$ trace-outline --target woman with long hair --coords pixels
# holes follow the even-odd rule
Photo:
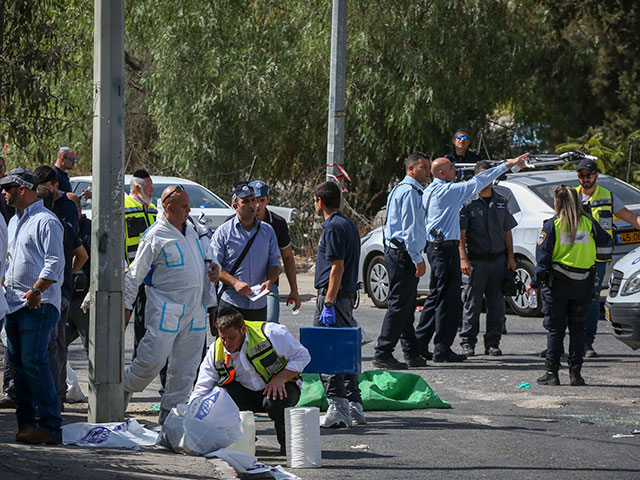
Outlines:
[[[545,221],[537,243],[536,256],[537,263],[534,277],[527,289],[528,294],[533,290],[540,292],[544,317],[544,326],[547,330],[546,373],[536,381],[544,385],[560,385],[558,373],[566,328],[569,328],[569,358],[570,384],[575,386],[586,385],[580,373],[583,361],[585,332],[584,323],[592,297],[595,277],[594,265],[597,258],[610,258],[612,246],[611,237],[589,216],[582,209],[575,189],[565,185],[561,185],[556,188],[554,198],[555,216]]]

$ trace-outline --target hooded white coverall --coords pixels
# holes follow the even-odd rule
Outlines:
[[[158,374],[168,360],[168,364],[165,391],[161,401],[161,409],[168,410],[180,403],[187,401],[200,362],[207,324],[206,313],[210,296],[205,256],[197,234],[192,225],[186,223],[184,234],[170,223],[161,213],[154,224],[146,231],[141,239],[136,255],[125,277],[124,304],[126,309],[131,309],[141,283],[147,277],[145,320],[147,331],[138,347],[137,356],[126,370],[124,378],[124,391],[129,392],[142,392]]]

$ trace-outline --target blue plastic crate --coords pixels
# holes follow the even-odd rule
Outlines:
[[[306,373],[361,374],[361,328],[302,327],[300,328],[300,342],[310,351],[311,361],[303,371]]]

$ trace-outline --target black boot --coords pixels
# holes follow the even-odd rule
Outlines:
[[[556,386],[560,385],[558,374],[559,364],[553,364],[547,360],[546,363],[546,373],[542,376],[537,379],[537,383],[543,385],[551,385]]]
[[[570,361],[569,365],[570,379],[570,386],[583,386],[586,384],[584,379],[581,375],[581,370],[582,364],[572,364]]]

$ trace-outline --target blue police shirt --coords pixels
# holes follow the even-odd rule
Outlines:
[[[54,165],[53,168],[56,173],[57,177],[58,185],[59,190],[66,192],[72,192],[72,187],[67,173],[61,169]]]
[[[425,190],[422,197],[426,213],[426,229],[428,241],[436,241],[432,231],[441,232],[445,241],[460,239],[460,226],[459,213],[461,206],[475,194],[494,180],[507,171],[507,166],[503,163],[496,167],[483,171],[468,181],[455,183],[439,179],[435,179]]]
[[[256,229],[260,226],[257,236],[245,257],[233,276],[238,279],[247,283],[250,287],[265,282],[268,268],[280,265],[280,252],[274,230],[268,223],[257,220],[251,231],[247,232],[239,221],[238,216],[234,217],[216,229],[211,241],[207,258],[216,260],[225,271],[229,272],[244,249],[250,238],[256,233]],[[266,306],[267,301],[266,296],[254,302],[245,295],[238,294],[233,287],[227,285],[221,297],[224,301],[244,309],[260,309]]]
[[[314,284],[316,289],[328,287],[332,260],[344,260],[344,271],[342,277],[340,291],[344,293],[355,293],[357,289],[358,268],[360,253],[360,239],[359,232],[355,223],[338,210],[332,213],[322,224],[323,229],[318,246]]]
[[[422,253],[426,244],[426,232],[424,208],[422,201],[423,186],[414,178],[407,175],[391,192],[387,201],[387,217],[384,229],[385,245],[394,248],[398,248],[389,240],[396,239],[403,243],[414,264],[423,262]]]

